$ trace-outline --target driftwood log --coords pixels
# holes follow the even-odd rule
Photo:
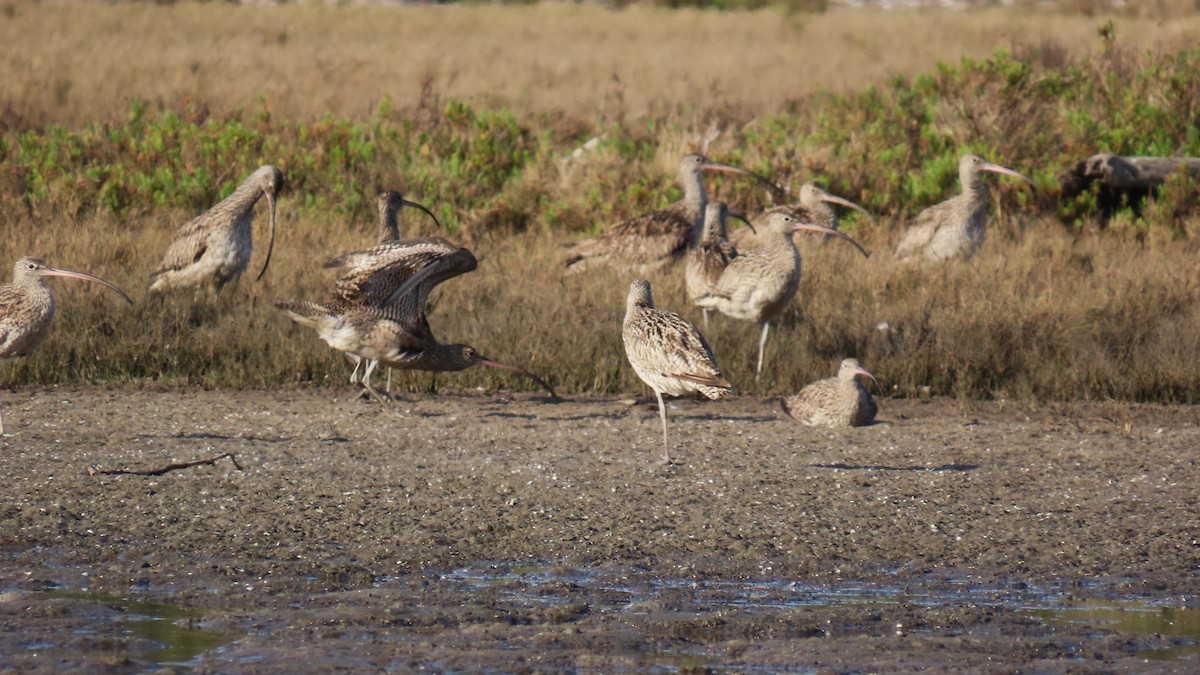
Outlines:
[[[1194,177],[1200,177],[1200,158],[1170,157],[1133,157],[1108,154],[1097,154],[1075,164],[1060,177],[1063,197],[1070,198],[1086,191],[1095,183],[1114,192],[1145,195],[1164,182],[1169,175],[1181,170],[1186,171]]]

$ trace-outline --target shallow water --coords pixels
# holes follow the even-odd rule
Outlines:
[[[515,623],[556,624],[544,612],[566,607],[596,623],[612,617],[637,629],[639,619],[669,621],[676,625],[735,615],[746,617],[799,610],[866,610],[904,607],[915,612],[953,612],[963,608],[990,608],[1004,614],[1037,621],[1046,636],[1066,627],[1077,636],[1063,644],[1081,660],[1112,633],[1148,640],[1128,648],[1141,659],[1188,663],[1200,660],[1200,609],[1195,598],[1154,600],[1109,593],[1113,580],[1047,586],[1018,581],[997,585],[978,584],[964,578],[942,577],[923,584],[905,580],[890,584],[850,580],[815,583],[790,579],[742,580],[701,580],[659,577],[647,569],[622,567],[571,568],[554,564],[485,562],[442,573],[385,577],[332,603],[313,602],[313,606],[335,607],[349,617],[352,628],[319,635],[332,654],[319,666],[358,667],[377,663],[356,658],[354,645],[390,644],[419,652],[429,631],[402,624],[379,626],[370,618],[382,605],[419,605],[439,622],[459,608],[481,603]],[[286,611],[222,608],[223,615],[247,617],[254,627],[244,632],[232,630],[228,619],[215,628],[206,621],[207,610],[174,604],[152,593],[118,596],[67,589],[53,589],[22,594],[22,602],[65,604],[74,617],[74,636],[121,636],[86,644],[149,671],[164,665],[187,668],[200,666],[272,668],[296,666],[285,658],[295,625],[347,623],[314,618],[308,602],[293,603]],[[725,661],[723,650],[698,637],[675,645],[610,636],[605,647],[631,663],[605,662],[607,670],[685,672],[698,669],[747,668],[747,663]],[[879,631],[879,626],[866,627],[843,616],[828,620],[798,638],[851,637]],[[71,648],[53,635],[30,635],[15,645],[23,651],[44,651]],[[900,638],[935,633],[927,624],[898,621],[883,626],[884,631]],[[392,662],[390,668],[438,667],[434,660]],[[519,650],[520,639],[500,640],[501,649]],[[942,634],[970,636],[978,626]],[[457,648],[471,650],[470,639]]]

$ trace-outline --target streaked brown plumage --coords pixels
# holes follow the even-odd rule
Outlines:
[[[1013,176],[1025,181],[1036,190],[1036,185],[1027,177],[1015,171],[989,162],[977,154],[966,154],[959,161],[959,176],[962,189],[961,194],[927,208],[919,213],[905,233],[895,250],[895,258],[910,259],[919,256],[931,261],[940,262],[956,259],[968,260],[979,250],[985,238],[987,221],[988,187],[981,172],[992,172]]]
[[[529,376],[557,397],[550,386],[523,370],[485,357],[468,345],[438,343],[426,319],[425,308],[429,294],[438,283],[476,269],[477,261],[471,252],[441,239],[419,239],[386,243],[330,261],[329,265],[360,273],[366,266],[375,269],[373,274],[344,274],[333,298],[322,304],[289,300],[277,304],[299,323],[314,328],[323,340],[336,349],[369,360],[363,381],[366,390],[378,398],[384,398],[370,385],[370,376],[377,364],[408,370],[457,371],[479,364],[510,370]]]
[[[781,405],[785,413],[802,423],[811,426],[843,427],[868,425],[874,421],[879,408],[867,389],[857,380],[858,376],[870,377],[879,386],[873,374],[863,368],[857,359],[847,358],[842,361],[837,376],[810,383],[795,395],[781,399]]]
[[[112,288],[132,305],[132,301],[122,289],[104,279],[89,274],[50,267],[38,258],[24,257],[16,262],[13,269],[13,281],[0,287],[0,359],[24,356],[44,339],[50,330],[56,310],[55,297],[45,281],[45,277],[56,276],[81,279],[98,283]],[[0,415],[0,434],[4,434],[2,414]]]
[[[756,373],[756,380],[760,377],[770,324],[792,300],[798,289],[802,271],[800,255],[792,238],[794,232],[802,230],[823,233],[846,240],[867,255],[860,245],[848,236],[826,227],[797,221],[794,217],[784,212],[771,213],[762,229],[763,244],[759,249],[741,253],[730,262],[711,291],[697,300],[697,304],[705,308],[715,309],[734,318],[753,321],[762,324]]]
[[[598,266],[608,265],[642,274],[665,267],[683,256],[699,226],[708,199],[702,177],[703,171],[719,171],[737,173],[765,181],[762,177],[740,168],[712,162],[701,154],[691,154],[684,157],[679,168],[679,179],[684,191],[683,199],[661,210],[652,212],[615,225],[602,235],[572,244],[566,264],[569,272],[583,272]]]
[[[216,294],[226,285],[239,279],[248,265],[252,254],[252,211],[260,197],[267,197],[270,213],[270,242],[259,278],[265,273],[272,253],[276,227],[276,200],[283,186],[283,174],[276,166],[266,165],[256,170],[228,197],[203,214],[180,227],[157,269],[152,274],[155,279],[149,288],[153,293],[172,289],[211,286]]]
[[[766,210],[754,216],[751,220],[756,229],[763,229],[770,214],[774,212],[788,213],[799,221],[823,226],[835,230],[839,230],[839,222],[837,214],[828,204],[838,204],[861,212],[871,221],[871,216],[864,208],[850,201],[827,192],[819,183],[810,181],[803,184],[800,189],[798,201],[794,204],[778,206]],[[761,245],[761,241],[751,228],[740,228],[730,233],[730,240],[739,250],[747,250]],[[822,242],[827,238],[821,237]]]
[[[725,203],[717,201],[708,203],[705,210],[702,229],[693,246],[689,247],[685,261],[685,282],[688,298],[694,305],[702,297],[714,289],[726,267],[737,255],[737,250],[729,241],[727,235],[727,221],[728,211]],[[703,308],[704,325],[708,324],[708,308]]]
[[[353,304],[381,303],[379,296],[388,296],[396,289],[386,290],[385,285],[393,282],[397,288],[401,282],[393,280],[398,275],[381,272],[394,263],[394,247],[377,246],[372,249],[351,253],[326,263],[324,267],[341,266],[342,258],[353,257],[352,268],[344,271],[338,281],[339,291],[332,297],[331,302],[346,302]],[[387,190],[378,194],[377,203],[381,245],[400,241],[398,222],[398,211],[406,205],[423,211],[431,217],[440,230],[441,226],[436,217],[429,209],[418,203],[404,199],[399,191]],[[355,364],[350,377],[351,384],[358,383],[358,372],[363,359],[354,353],[347,353],[347,357]],[[368,285],[370,293],[359,293],[359,288]],[[391,370],[389,367],[387,388],[390,392],[391,380]],[[370,251],[377,251],[374,257]],[[349,295],[344,293],[350,288]]]
[[[649,282],[641,279],[631,282],[622,332],[622,336],[627,359],[637,374],[655,393],[658,402],[663,431],[664,457],[666,462],[670,462],[666,409],[662,395],[679,396],[698,392],[711,399],[718,399],[732,390],[732,384],[722,377],[712,352],[704,337],[694,325],[672,312],[655,308]]]

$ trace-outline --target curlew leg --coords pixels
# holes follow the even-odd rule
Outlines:
[[[768,338],[770,326],[770,322],[764,322],[759,344],[758,360],[757,363],[755,381],[758,382],[760,377],[764,358],[765,345]]]
[[[387,398],[371,385],[370,381],[371,375],[379,361],[373,359],[368,361],[364,374],[363,381],[365,389],[381,403],[390,403],[390,397]]]
[[[671,462],[667,432],[667,420],[666,409],[663,398],[661,393],[656,388],[655,392],[658,402],[663,432],[664,453],[663,464],[670,464]]]
[[[355,366],[350,376],[350,383],[355,384],[359,382],[358,372],[362,362],[362,358],[354,354],[350,354],[346,354],[347,358],[354,362]]]
[[[709,314],[707,308],[702,308],[703,325],[707,330],[709,323]]]

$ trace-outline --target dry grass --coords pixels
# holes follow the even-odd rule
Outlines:
[[[565,4],[526,6],[297,6],[263,7],[181,3],[176,5],[66,3],[51,5],[14,4],[0,21],[0,81],[4,82],[3,123],[11,127],[61,122],[73,125],[124,118],[134,97],[174,109],[183,100],[200,101],[220,118],[237,109],[256,111],[263,107],[285,119],[366,118],[388,96],[399,109],[415,105],[430,85],[443,95],[486,107],[509,106],[522,115],[538,111],[586,122],[640,120],[734,109],[742,119],[777,112],[824,91],[854,91],[897,75],[927,72],[937,63],[1052,41],[1085,50],[1095,44],[1098,17],[1040,12],[835,9],[825,13],[785,15],[773,10],[729,12],[632,7],[621,10]],[[1117,16],[1114,29],[1126,47],[1168,51],[1192,46],[1200,27],[1200,16],[1164,20]]]
[[[654,149],[633,163],[619,142],[599,147],[572,164],[538,154],[483,209],[450,204],[481,264],[476,274],[450,282],[435,296],[431,322],[441,340],[470,342],[486,354],[539,372],[565,392],[641,390],[625,361],[618,335],[629,278],[611,273],[562,278],[559,247],[569,230],[589,230],[661,204],[679,158],[712,124],[729,129],[751,118],[818,103],[815,92],[850,91],[1000,47],[1041,47],[1042,54],[1084,55],[1096,42],[1096,18],[1000,12],[832,12],[813,16],[557,6],[519,7],[241,7],[72,4],[16,8],[0,25],[0,76],[6,84],[0,104],[9,131],[123,118],[135,96],[176,109],[185,97],[219,118],[238,108],[267,108],[276,119],[370,118],[385,96],[394,100],[398,117],[435,110],[421,103],[454,95],[486,105],[509,105],[537,134],[546,125],[568,130],[567,139],[613,129]],[[760,388],[752,385],[757,327],[717,316],[707,334],[730,379],[752,394],[786,393],[832,372],[842,356],[857,355],[893,392],[1029,399],[1108,398],[1200,402],[1200,283],[1194,274],[1196,218],[1152,230],[1119,220],[1103,232],[1092,225],[1073,231],[1028,205],[1015,210],[1006,189],[999,224],[973,263],[936,268],[899,265],[888,254],[905,213],[856,232],[875,256],[865,261],[846,246],[807,247],[801,293],[768,344],[768,371]],[[271,306],[281,298],[319,299],[331,283],[317,262],[373,241],[376,227],[366,214],[351,223],[285,196],[273,269],[259,285],[247,279],[213,307],[194,304],[188,295],[146,300],[147,279],[176,227],[195,213],[175,207],[137,209],[125,220],[96,209],[27,215],[13,199],[0,209],[6,263],[31,251],[60,266],[97,273],[129,289],[138,303],[129,310],[100,288],[55,280],[62,310],[57,328],[38,352],[5,367],[5,382],[107,381],[265,387],[298,380],[341,385],[349,372],[346,360]],[[1182,48],[1200,19],[1158,22],[1129,18],[1114,22],[1129,50]],[[404,375],[404,387],[531,387],[500,373],[477,369],[453,376]],[[726,132],[714,143],[714,154],[794,172],[793,158],[769,155]],[[681,274],[652,278],[659,304],[698,320],[699,312],[684,306]],[[744,207],[762,202],[745,184],[715,182],[716,195]],[[428,173],[422,184],[444,192],[467,187]],[[432,234],[424,220],[410,216],[402,226],[406,234]],[[562,222],[551,222],[546,205],[566,205]],[[406,183],[413,199],[433,198]]]

